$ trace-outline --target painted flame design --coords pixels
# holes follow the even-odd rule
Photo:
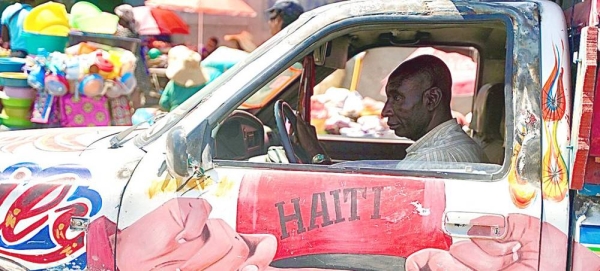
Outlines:
[[[543,86],[542,93],[542,107],[543,119],[546,121],[559,121],[564,117],[566,110],[566,103],[563,76],[564,71],[562,67],[559,74],[558,70],[559,64],[562,64],[561,61],[557,46],[555,46],[554,55],[554,66],[550,75]],[[562,47],[564,51],[564,45],[561,41]]]
[[[553,201],[560,202],[565,198],[568,191],[568,177],[567,166],[562,155],[556,139],[557,138],[556,134],[558,129],[558,122],[552,122],[552,131],[550,132],[548,128],[544,127],[547,138],[552,139],[547,150],[546,151],[543,156],[542,182],[542,186],[543,198]]]

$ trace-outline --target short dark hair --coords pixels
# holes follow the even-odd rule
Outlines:
[[[212,36],[207,40],[212,41],[216,44],[218,44],[219,41],[217,37],[213,36]]]
[[[451,99],[452,81],[451,73],[447,65],[439,58],[432,55],[421,55],[403,62],[393,71],[388,80],[389,84],[399,84],[404,80],[416,76],[422,76],[428,81],[432,83],[431,87],[437,87],[442,91],[442,95],[449,100]]]

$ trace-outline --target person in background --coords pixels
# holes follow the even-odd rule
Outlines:
[[[295,0],[277,0],[273,6],[265,11],[268,13],[269,21],[268,23],[271,35],[273,36],[298,19],[300,15],[304,13],[304,9],[300,3]],[[233,41],[239,49],[241,49],[250,52],[257,47],[252,40],[252,36],[245,32],[233,35],[225,35],[223,40],[229,41]]]
[[[137,87],[131,95],[131,100],[133,108],[136,109],[142,106],[142,103],[141,93],[149,94],[151,87],[150,77],[145,62],[145,53],[144,46],[140,46],[136,51],[137,61],[135,71],[135,75],[137,82]],[[134,17],[133,12],[133,6],[126,4],[115,7],[115,14],[119,17],[119,21],[115,35],[117,37],[141,39],[138,32],[139,26]]]
[[[3,47],[11,49],[11,56],[18,57],[25,57],[27,54],[25,41],[22,35],[24,31],[23,28],[23,24],[26,17],[29,13],[35,1],[31,0],[23,0],[7,7],[2,13],[0,20],[2,27],[1,35],[3,42]]]
[[[304,13],[304,9],[297,1],[293,0],[277,0],[273,6],[266,11],[269,13],[269,27],[272,36],[276,34],[293,22],[298,19],[301,14]]]
[[[212,37],[209,38],[207,42],[203,47],[201,51],[201,55],[202,59],[204,59],[217,49],[219,41],[217,37],[212,36]]]
[[[165,87],[160,99],[159,103],[161,110],[167,111],[171,111],[199,91],[205,86],[220,75],[222,72],[214,68],[201,66],[201,57],[199,53],[185,46],[181,45],[172,48],[168,54],[168,66],[165,73],[170,80]]]

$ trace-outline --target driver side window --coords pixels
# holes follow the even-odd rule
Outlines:
[[[383,46],[356,53],[350,48],[348,53],[351,57],[343,68],[335,69],[310,62],[296,62],[264,86],[239,107],[243,121],[236,121],[235,125],[225,122],[217,133],[217,144],[215,153],[217,159],[245,161],[263,163],[293,163],[297,159],[304,164],[324,164],[319,154],[325,155],[330,168],[363,168],[490,173],[497,172],[505,162],[505,148],[512,140],[506,138],[504,83],[504,54],[488,54],[489,50],[480,51],[473,46],[431,46],[417,47]],[[402,63],[424,57],[431,56],[440,60],[449,71],[451,81],[447,89],[438,77],[430,75],[432,82],[407,83],[402,80],[388,81],[394,70]],[[402,131],[407,127],[413,128],[428,126],[428,109],[419,108],[421,102],[427,107],[426,99],[433,99],[436,103],[445,102],[449,98],[449,117],[428,131],[415,135]],[[314,127],[314,131],[297,136],[297,130],[305,130],[276,106],[279,101],[285,101],[296,115]],[[404,93],[394,93],[412,88],[420,94],[409,107]],[[316,83],[308,92],[309,98],[305,97],[306,87],[310,85],[310,78]],[[397,117],[405,112],[413,112],[405,118]],[[455,137],[444,137],[449,133],[453,133]],[[311,141],[309,134],[314,134],[315,140]],[[240,141],[236,144],[230,143],[235,139]],[[404,167],[398,166],[403,161]]]

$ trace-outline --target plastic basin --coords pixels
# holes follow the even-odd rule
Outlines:
[[[4,97],[8,98],[25,99],[35,99],[36,95],[36,91],[33,89],[29,87],[4,87],[3,91],[3,95],[1,92],[0,94],[0,98]]]
[[[65,26],[61,25],[53,25],[44,28],[38,31],[38,34],[48,35],[55,36],[59,36],[68,37],[70,31],[70,27]]]
[[[30,120],[31,116],[31,110],[30,108],[10,107],[4,107],[3,110],[3,114],[10,118],[26,120]]]
[[[78,29],[78,23],[82,20],[79,18],[92,15],[96,15],[102,13],[102,10],[95,5],[89,2],[83,1],[78,1],[71,7],[70,18],[70,23],[72,27]]]
[[[28,83],[27,82],[27,76],[25,73],[21,72],[0,72],[0,84],[1,86],[10,87],[19,87],[23,88],[25,87],[29,87]]]
[[[29,54],[33,54],[37,53],[39,48],[43,48],[49,52],[64,52],[67,46],[69,40],[68,36],[57,36],[41,34],[34,33],[28,32],[23,32],[22,35],[26,43],[26,49]]]
[[[16,118],[10,117],[5,114],[5,112],[4,111],[1,115],[0,113],[0,118],[2,125],[3,125],[10,128],[28,128],[33,126],[31,125],[33,125],[31,121],[27,119]]]
[[[4,98],[0,100],[3,106],[4,107],[23,108],[30,108],[33,103],[33,99],[26,99],[8,98]]]
[[[80,31],[89,33],[106,34],[111,35],[115,34],[118,25],[119,17],[113,14],[104,12],[99,14],[82,16],[77,18],[77,22],[74,23],[77,25],[76,29]]]
[[[69,20],[67,11],[65,5],[60,3],[52,2],[46,2],[48,3],[41,4],[33,8],[25,19],[23,23],[23,27],[24,31],[31,32],[37,32],[47,27],[54,25],[61,25],[69,28]]]
[[[21,72],[23,67],[25,64],[25,59],[8,57],[3,57],[5,58],[0,58],[0,72]]]

